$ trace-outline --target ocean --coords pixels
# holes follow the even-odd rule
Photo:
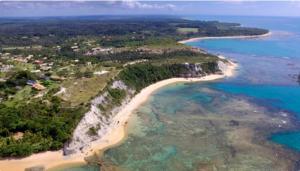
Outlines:
[[[214,17],[210,16],[204,17],[199,17],[195,16],[190,19],[215,20],[235,22],[241,23],[243,26],[258,27],[269,29],[272,33],[270,37],[247,40],[243,39],[219,40],[205,40],[205,41],[189,43],[189,45],[203,48],[212,53],[219,53],[235,60],[240,63],[242,72],[237,77],[232,80],[213,85],[213,87],[222,91],[252,97],[259,101],[266,101],[265,105],[287,111],[295,115],[300,119],[300,87],[297,81],[297,75],[300,74],[300,50],[299,46],[300,40],[300,23],[300,18],[292,17]],[[275,134],[271,137],[273,141],[284,145],[295,150],[300,151],[300,131],[290,132]]]
[[[185,16],[185,18],[201,20],[215,20],[240,23],[244,26],[267,28],[273,33],[268,37],[249,39],[214,39],[188,43],[188,45],[201,48],[211,53],[224,56],[239,63],[239,67],[236,77],[206,83],[178,83],[163,88],[154,93],[147,102],[139,108],[129,121],[128,136],[124,142],[118,146],[105,151],[101,159],[103,166],[101,170],[148,171],[167,171],[200,170],[287,170],[289,161],[293,161],[289,151],[300,151],[300,130],[287,131],[290,122],[286,116],[293,116],[294,122],[300,121],[300,87],[296,77],[300,72],[300,18],[274,17],[192,16]],[[84,166],[65,169],[65,171],[82,170],[98,170],[98,166]],[[278,150],[285,152],[278,154]]]

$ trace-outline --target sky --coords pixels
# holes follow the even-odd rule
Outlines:
[[[245,1],[241,0],[209,1],[172,1],[168,0],[164,1],[150,1],[124,0],[118,1],[114,0],[104,1],[87,1],[83,0],[69,1],[6,1],[0,0],[0,17],[25,17],[32,16],[36,17],[45,16],[71,16],[94,15],[162,15],[166,14],[171,15],[240,15],[263,16],[300,16],[300,1]]]

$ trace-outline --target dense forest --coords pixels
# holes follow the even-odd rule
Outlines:
[[[32,101],[28,103],[25,101],[21,103],[10,106],[6,104],[0,104],[0,152],[0,156],[4,157],[11,156],[26,156],[36,152],[48,150],[57,150],[63,147],[63,145],[70,137],[74,129],[84,113],[84,107],[66,108],[61,105],[61,100],[53,95],[42,101],[40,100]],[[13,132],[14,136],[10,136]]]
[[[148,86],[149,85],[162,80],[174,77],[183,77],[188,74],[195,72],[193,64],[191,68],[189,65],[181,64],[169,64],[155,65],[148,63],[145,64],[139,64],[127,67],[119,74],[119,79],[123,81],[129,86],[133,88],[138,92],[143,88]],[[214,73],[218,71],[219,71],[218,67],[216,62],[206,62],[201,64],[202,71],[194,74],[196,75],[194,76],[201,76],[201,74]]]
[[[196,21],[183,19],[172,17],[149,17],[145,16],[139,17],[111,17],[96,16],[92,17],[85,17],[41,18],[25,18],[20,19],[16,18],[8,19],[0,19],[0,46],[11,45],[22,46],[45,45],[43,46],[57,45],[65,41],[65,39],[80,36],[122,36],[124,35],[135,36],[137,40],[151,37],[170,36],[178,40],[184,38],[196,36],[220,36],[243,35],[254,35],[266,33],[268,31],[263,29],[240,27],[240,25],[235,23],[224,23],[216,21]],[[195,28],[200,31],[194,32],[188,32],[184,34],[177,34],[177,28]],[[118,39],[114,43],[109,45],[118,44]]]

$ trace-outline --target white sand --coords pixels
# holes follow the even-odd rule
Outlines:
[[[271,35],[273,33],[269,32],[268,33],[260,35],[246,36],[230,36],[214,37],[203,37],[193,38],[185,40],[180,41],[177,43],[182,43],[182,44],[190,42],[194,42],[202,40],[213,39],[242,39],[257,38],[266,37]]]
[[[19,159],[6,159],[0,161],[0,171],[22,171],[26,168],[34,166],[43,166],[47,169],[63,165],[75,163],[84,163],[84,157],[97,153],[101,150],[108,148],[112,146],[116,145],[121,142],[126,135],[125,128],[128,120],[130,116],[140,105],[144,103],[153,92],[164,86],[175,83],[182,82],[207,81],[209,81],[223,78],[233,76],[236,68],[237,64],[229,62],[227,67],[223,68],[223,74],[215,74],[206,76],[199,78],[173,78],[161,81],[151,85],[145,88],[130,101],[128,105],[121,110],[115,117],[112,131],[107,134],[101,139],[96,141],[91,144],[91,148],[87,149],[84,153],[76,154],[69,156],[62,156],[62,150],[50,152],[51,151],[31,155],[31,156],[25,158]]]

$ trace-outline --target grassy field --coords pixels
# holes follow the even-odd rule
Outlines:
[[[100,91],[104,89],[108,82],[118,74],[119,70],[113,70],[109,72],[102,75],[94,75],[93,77],[89,78],[82,78],[78,79],[74,78],[70,79],[67,80],[62,83],[62,87],[66,88],[66,92],[61,94],[60,97],[71,104],[71,106],[76,106],[80,104],[88,102],[94,97],[99,94]]]
[[[198,28],[179,28],[178,27],[177,32],[183,34],[193,33],[197,33],[198,32]]]
[[[9,100],[4,103],[9,106],[13,106],[17,104],[18,104],[18,102],[22,101],[26,101],[30,99],[32,95],[32,88],[30,86],[26,86],[19,91]]]
[[[18,50],[33,49],[39,49],[37,50],[42,49],[42,46],[38,45],[33,45],[35,46],[22,46],[8,47],[4,47],[1,49],[6,50]]]
[[[17,70],[27,70],[31,71],[36,69],[34,65],[30,63],[25,63],[14,61],[11,63],[14,65],[14,69]]]
[[[152,48],[166,49],[167,48],[177,48],[184,47],[185,45],[177,43],[177,41],[175,39],[171,38],[162,38],[158,39],[154,38],[152,39],[150,39],[146,41],[146,43],[145,47]]]
[[[161,60],[154,60],[153,59],[152,64],[158,65],[167,64],[175,64],[192,63],[198,63],[213,62],[217,60],[218,59],[217,57],[203,54],[198,56],[192,57],[186,56],[188,57],[177,57]]]

